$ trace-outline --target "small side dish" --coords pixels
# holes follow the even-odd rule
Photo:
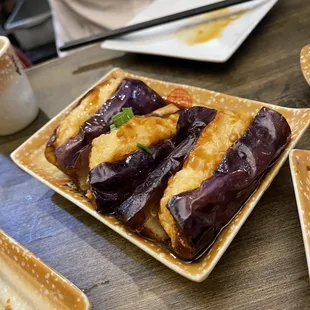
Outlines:
[[[310,150],[300,150],[296,149],[291,151],[290,156],[290,166],[296,199],[300,221],[307,261],[309,273],[310,276]]]
[[[18,243],[3,231],[0,231],[0,308],[9,310],[28,309],[61,310],[77,309],[78,310],[86,310],[90,309],[90,305],[88,299],[85,294],[76,287],[70,282]]]
[[[61,195],[65,197],[150,255],[181,275],[193,281],[201,282],[209,275],[283,164],[291,150],[308,127],[310,116],[309,109],[292,109],[244,99],[190,86],[170,83],[131,74],[120,69],[113,69],[84,94],[73,102],[10,155],[16,164]]]
[[[174,254],[185,260],[194,260],[208,250],[222,230],[233,218],[255,191],[259,185],[263,177],[290,141],[291,129],[284,116],[278,112],[266,107],[261,108],[254,118],[247,113],[237,113],[217,110],[201,106],[183,107],[181,102],[168,102],[140,79],[109,79],[87,94],[57,127],[48,142],[45,153],[48,160],[67,174],[78,187],[92,202],[97,211],[104,214],[114,214],[130,229],[147,237],[161,242],[170,248]]]

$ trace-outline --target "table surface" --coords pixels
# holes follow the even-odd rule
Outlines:
[[[309,25],[310,5],[306,0],[281,0],[256,29],[234,56],[225,64],[213,64],[151,56],[103,51],[96,45],[75,54],[71,57],[52,61],[29,70],[28,74],[41,109],[40,115],[28,128],[14,135],[0,138],[0,204],[1,210],[0,227],[86,292],[95,309],[310,309],[310,295],[309,278],[294,194],[288,163],[286,163],[208,279],[201,283],[190,282],[167,268],[89,215],[18,168],[9,158],[10,153],[52,117],[109,70],[117,66],[134,73],[168,81],[187,84],[274,104],[297,108],[310,107],[310,90],[300,71],[299,54],[302,47],[310,43],[310,29]],[[297,147],[310,149],[310,136],[308,130]]]

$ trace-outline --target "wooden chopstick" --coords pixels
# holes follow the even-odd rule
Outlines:
[[[185,11],[177,13],[162,17],[132,25],[109,31],[104,32],[84,38],[72,41],[66,43],[60,47],[60,51],[65,51],[73,49],[79,47],[113,38],[133,32],[163,24],[194,16],[205,13],[221,9],[243,3],[252,1],[254,0],[225,0],[223,1],[203,6]]]

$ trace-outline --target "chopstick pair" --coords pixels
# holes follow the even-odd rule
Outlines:
[[[79,47],[113,38],[130,33],[152,27],[171,22],[183,19],[225,8],[239,4],[247,2],[254,1],[255,0],[227,0],[218,2],[181,12],[158,18],[151,20],[109,31],[108,31],[77,40],[71,41],[67,43],[60,47],[60,51],[67,51]]]

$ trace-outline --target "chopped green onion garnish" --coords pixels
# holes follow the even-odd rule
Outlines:
[[[125,115],[121,115],[116,118],[113,118],[113,124],[117,127],[119,127],[124,124],[129,120]]]
[[[117,129],[117,127],[113,124],[111,124],[110,127],[110,131],[113,131]]]
[[[124,118],[124,116],[123,112],[121,112],[117,114],[112,117],[112,122],[114,123],[116,121]]]
[[[122,108],[122,111],[130,118],[131,118],[135,115],[134,114],[132,110],[132,108]]]
[[[138,143],[136,145],[139,149],[143,150],[149,154],[152,155],[152,151],[146,146],[142,144]]]
[[[134,115],[132,109],[133,108],[122,108],[122,112],[121,112],[117,114],[112,117],[112,121],[115,126],[115,127],[119,127],[129,121]]]

